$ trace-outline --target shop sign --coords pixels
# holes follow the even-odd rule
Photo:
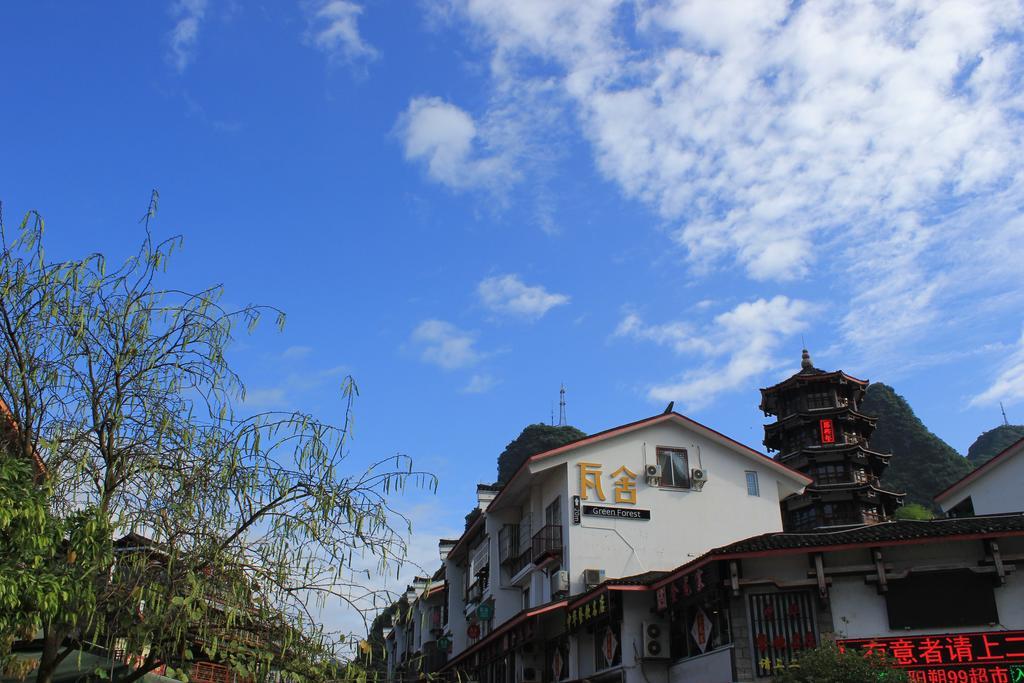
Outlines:
[[[605,615],[608,611],[608,597],[603,593],[585,604],[569,610],[566,616],[566,624],[567,630],[575,630],[585,625],[593,620]]]
[[[603,483],[603,464],[582,462],[577,465],[579,469],[579,490],[581,499],[585,501],[590,500],[605,502],[609,500],[605,493]],[[611,502],[632,505],[637,504],[637,473],[623,465],[607,476],[612,481]]]
[[[842,639],[837,641],[841,650],[853,649],[868,653],[884,654],[896,662],[900,668],[906,669],[912,683],[1024,683],[1024,631],[998,631],[992,632],[942,634],[864,639]]]
[[[607,518],[641,520],[651,520],[651,511],[646,509],[626,508],[592,505],[582,505],[582,515]]]
[[[819,421],[821,437],[821,443],[826,444],[830,444],[835,443],[835,433],[832,419],[824,418]]]
[[[572,523],[575,525],[579,525],[581,522],[581,497],[577,495],[572,497]]]
[[[445,652],[448,651],[451,645],[451,642],[449,638],[443,636],[438,638],[436,642],[438,649]]]
[[[667,586],[660,589],[656,592],[657,610],[662,611],[682,600],[686,601],[703,593],[706,589],[715,585],[716,567],[712,565],[711,567],[701,567],[686,574]]]
[[[490,603],[486,603],[478,606],[476,612],[477,612],[477,616],[480,620],[485,621],[490,620],[493,616],[493,607]]]

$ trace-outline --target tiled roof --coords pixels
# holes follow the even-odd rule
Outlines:
[[[643,573],[631,576],[625,577],[608,579],[601,584],[603,585],[613,586],[618,585],[647,585],[665,576],[669,572],[663,571],[648,571]]]
[[[698,567],[719,559],[738,559],[751,556],[818,550],[925,543],[933,539],[969,539],[1024,535],[1024,512],[961,518],[947,518],[923,521],[902,520],[855,527],[832,531],[776,532],[752,537],[713,549],[668,573],[661,579],[655,579],[651,586],[657,588],[670,582],[679,576]]]
[[[886,543],[965,535],[997,535],[1009,532],[1024,532],[1024,513],[919,521],[903,520],[887,522],[834,531],[782,532],[769,533],[742,540],[710,551],[709,555],[716,555],[865,544]]]

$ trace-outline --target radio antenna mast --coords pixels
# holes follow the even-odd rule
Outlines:
[[[566,390],[564,384],[561,384],[560,389],[559,414],[559,426],[566,426],[566,405],[565,396]]]
[[[1000,400],[1000,408],[1001,410],[1004,423],[1004,426],[1009,424],[1008,421],[1002,402]]]

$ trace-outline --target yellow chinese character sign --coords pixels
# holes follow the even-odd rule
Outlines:
[[[614,502],[618,503],[637,504],[637,493],[636,482],[637,474],[631,471],[624,465],[610,475],[614,481]]]
[[[590,463],[582,462],[578,465],[580,473],[580,495],[582,500],[589,500],[588,492],[593,491],[597,499],[602,501],[606,500],[601,483],[601,465],[596,463]]]

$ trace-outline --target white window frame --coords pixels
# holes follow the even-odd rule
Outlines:
[[[745,474],[748,496],[755,497],[760,497],[759,475],[757,471],[747,470]]]

